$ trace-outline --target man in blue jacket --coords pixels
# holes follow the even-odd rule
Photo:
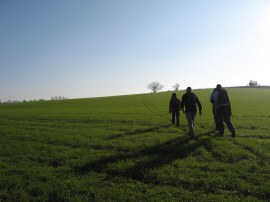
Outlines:
[[[212,110],[214,118],[215,126],[215,130],[217,131],[219,130],[218,117],[218,92],[216,88],[215,88],[211,94],[210,97],[210,101],[212,104]]]

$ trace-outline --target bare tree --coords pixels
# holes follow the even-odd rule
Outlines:
[[[248,86],[251,87],[257,87],[258,85],[257,81],[250,80]]]
[[[161,90],[163,87],[163,85],[158,82],[154,81],[154,82],[149,83],[147,87],[149,89],[153,91],[153,93],[157,93],[156,92]]]
[[[180,84],[176,83],[176,84],[172,86],[174,90],[174,91],[178,91],[180,87]]]

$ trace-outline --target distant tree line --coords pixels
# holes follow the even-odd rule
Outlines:
[[[22,101],[16,100],[7,100],[9,101],[1,102],[0,100],[0,104],[5,104],[16,103],[20,103]]]
[[[69,97],[59,96],[53,96],[52,95],[51,100],[67,100],[68,98]]]
[[[17,100],[10,100],[3,102],[2,103],[0,99],[0,104],[6,104],[19,103],[24,102],[22,103],[29,102],[42,102],[47,100],[44,99],[33,99],[29,100],[25,100],[21,101]],[[70,98],[63,96],[62,96],[53,96],[52,95],[51,100],[66,100]]]

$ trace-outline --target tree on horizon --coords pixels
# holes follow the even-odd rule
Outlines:
[[[161,90],[164,86],[158,82],[156,81],[149,83],[147,87],[148,89],[152,90],[153,93],[155,93]]]
[[[172,86],[174,90],[174,91],[178,91],[180,87],[180,84],[176,83],[176,84]]]

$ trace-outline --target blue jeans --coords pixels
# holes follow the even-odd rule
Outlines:
[[[189,130],[189,135],[192,137],[196,136],[195,135],[194,122],[196,114],[196,112],[186,112],[186,116],[188,124]]]

